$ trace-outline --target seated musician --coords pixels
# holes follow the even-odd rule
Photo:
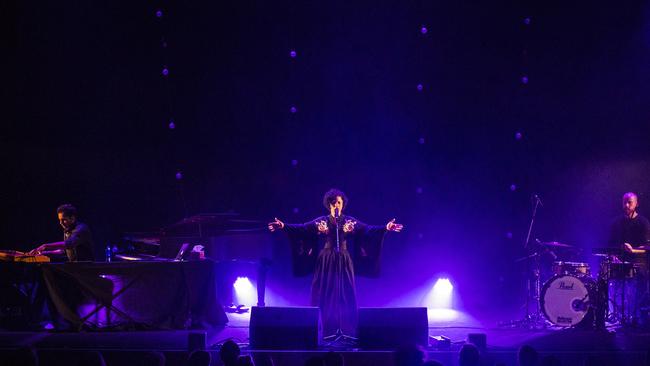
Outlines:
[[[93,251],[94,247],[90,230],[88,226],[77,219],[77,211],[75,207],[69,204],[64,204],[57,208],[58,221],[63,229],[64,240],[62,241],[43,244],[28,253],[30,255],[53,255],[65,253],[69,262],[84,261],[94,261],[94,256]]]
[[[632,192],[628,192],[623,195],[622,201],[624,214],[616,219],[611,227],[609,241],[611,246],[621,246],[624,251],[630,254],[627,256],[631,258],[638,257],[645,257],[641,255],[646,253],[646,247],[650,248],[650,223],[647,218],[637,213],[638,203],[638,196]]]

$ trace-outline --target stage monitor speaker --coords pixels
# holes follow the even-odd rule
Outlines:
[[[358,314],[359,318],[358,329],[359,344],[361,348],[368,349],[394,349],[401,346],[408,345],[419,345],[424,347],[428,346],[428,323],[427,308],[423,307],[415,307],[413,308],[360,308]]]
[[[252,349],[313,349],[319,347],[322,336],[322,329],[320,321],[320,313],[318,307],[252,307],[249,327],[250,345]]]

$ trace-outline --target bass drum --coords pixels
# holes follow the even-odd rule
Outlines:
[[[557,275],[546,282],[543,287],[541,292],[540,301],[541,308],[546,318],[552,323],[558,326],[565,327],[573,327],[583,323],[587,325],[593,318],[594,308],[593,303],[596,299],[596,283],[592,278],[584,276],[564,275]]]

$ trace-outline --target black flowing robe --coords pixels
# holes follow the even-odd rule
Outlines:
[[[339,219],[339,250],[337,252],[336,221],[331,215],[319,217],[305,224],[286,224],[285,229],[291,242],[294,275],[303,276],[313,273],[311,292],[311,305],[320,307],[324,335],[331,335],[339,328],[347,335],[356,335],[357,315],[357,305],[355,283],[355,274],[370,277],[378,277],[380,269],[380,257],[383,240],[386,230],[385,226],[374,226],[365,224],[350,216],[342,215]],[[354,230],[347,233],[343,232],[343,226],[348,221],[355,221]],[[318,231],[319,221],[326,221],[329,230],[327,234]]]

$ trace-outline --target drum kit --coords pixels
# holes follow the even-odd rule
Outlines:
[[[523,325],[530,328],[545,328],[549,326],[564,328],[574,327],[592,329],[604,329],[608,327],[637,327],[645,321],[640,316],[642,298],[647,298],[648,283],[643,264],[624,261],[625,254],[619,248],[597,248],[592,251],[593,255],[601,258],[598,273],[593,275],[589,263],[569,261],[560,261],[560,256],[555,254],[560,249],[572,251],[579,251],[574,246],[556,242],[542,242],[537,239],[535,247],[531,247],[535,253],[517,261],[535,259],[532,280],[534,287],[530,284],[527,305],[532,299],[536,305],[536,313],[526,315]],[[554,260],[549,271],[542,271],[539,258],[543,252],[550,253]],[[545,281],[542,281],[542,272],[546,273]]]

